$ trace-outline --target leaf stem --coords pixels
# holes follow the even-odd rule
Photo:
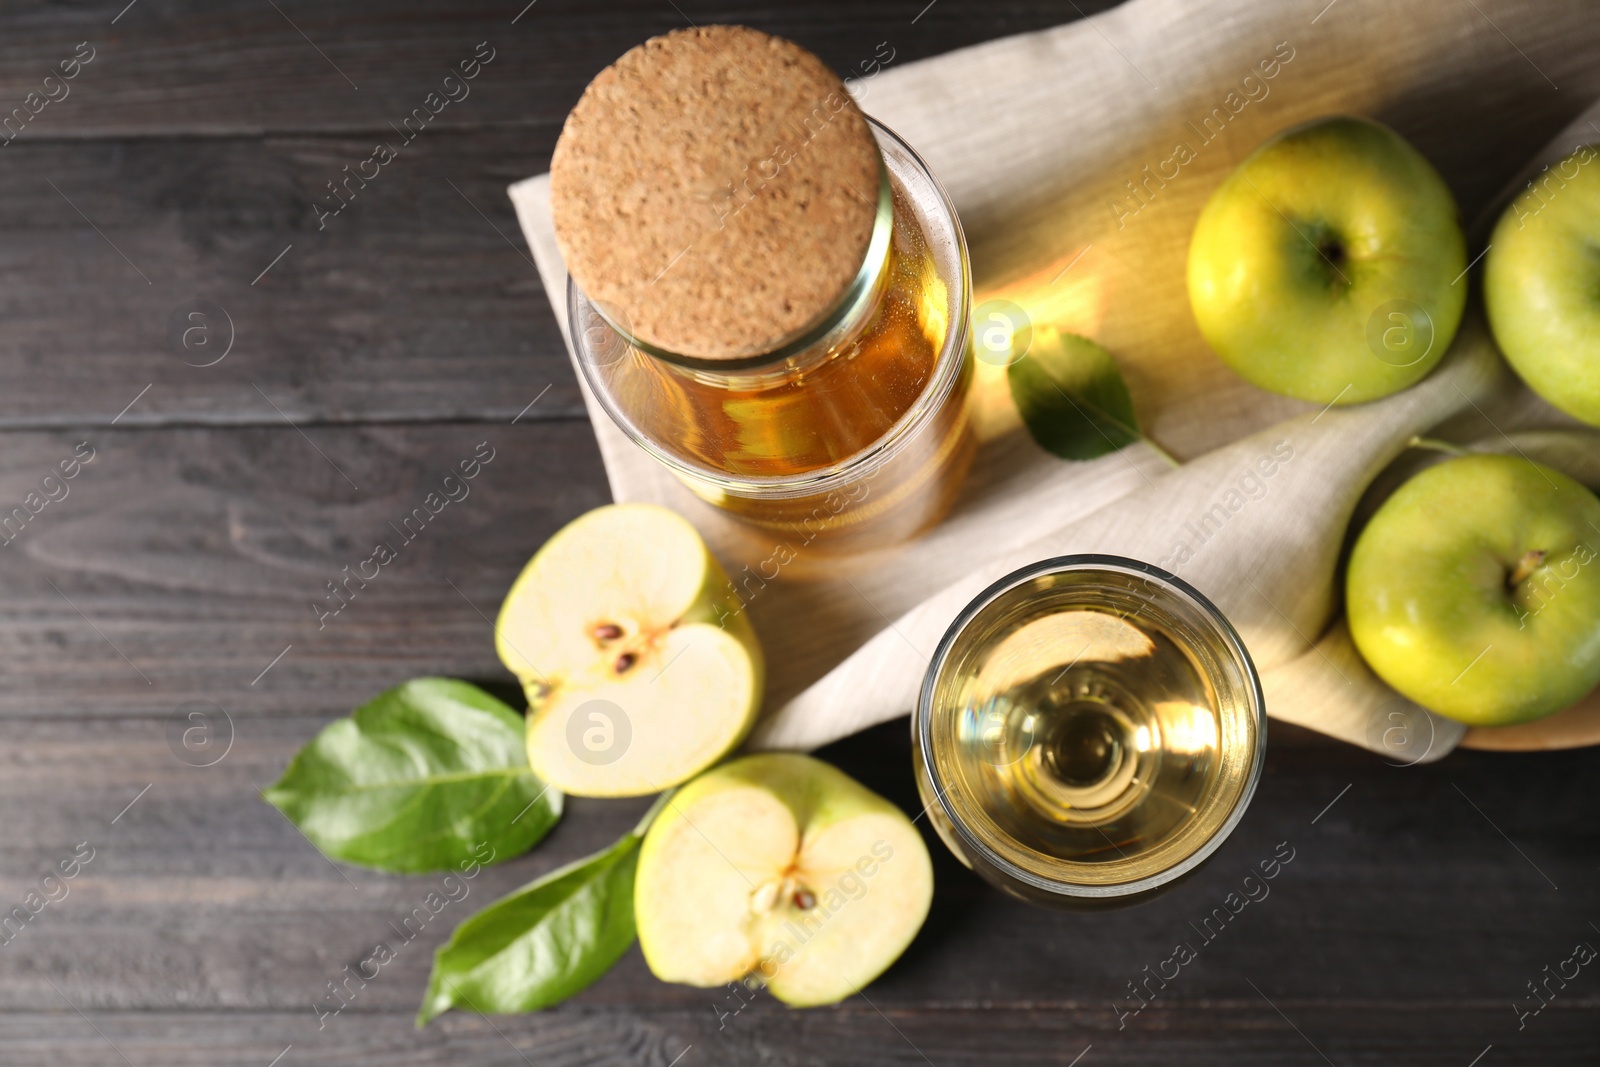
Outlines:
[[[1414,448],[1437,451],[1454,456],[1466,456],[1470,454],[1467,450],[1455,444],[1434,438],[1430,438],[1415,434],[1408,442],[1408,446]]]
[[[1175,469],[1181,467],[1182,463],[1163,448],[1147,435],[1140,433],[1139,438],[1160,458]]]
[[[632,832],[634,836],[643,836],[660,812],[671,800],[679,788],[673,787],[660,794],[638,823]]]

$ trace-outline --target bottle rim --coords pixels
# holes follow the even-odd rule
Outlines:
[[[994,582],[967,604],[946,630],[934,652],[920,689],[913,721],[913,738],[934,796],[929,805],[938,804],[948,824],[971,854],[1007,878],[1054,897],[1107,903],[1148,893],[1179,879],[1205,862],[1229,838],[1251,803],[1263,770],[1267,735],[1265,699],[1259,674],[1241,636],[1220,609],[1206,596],[1179,577],[1150,563],[1118,555],[1087,553],[1051,557],[1017,569]],[[1239,793],[1225,817],[1199,846],[1174,865],[1133,881],[1095,885],[1049,878],[1022,867],[990,846],[970,828],[951,802],[933,751],[933,708],[936,685],[959,636],[986,609],[1007,592],[1041,576],[1089,570],[1108,571],[1152,580],[1191,603],[1212,625],[1238,667],[1250,704],[1253,745]]]

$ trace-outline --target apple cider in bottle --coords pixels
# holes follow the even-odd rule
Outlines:
[[[970,286],[964,237],[949,201],[918,156],[892,132],[863,115],[821,61],[791,43],[739,27],[707,27],[672,33],[634,49],[595,79],[565,125],[552,165],[551,195],[557,235],[570,270],[568,323],[585,381],[602,407],[632,439],[705,499],[747,523],[799,544],[846,550],[893,544],[937,522],[953,501],[974,449],[968,423]]]

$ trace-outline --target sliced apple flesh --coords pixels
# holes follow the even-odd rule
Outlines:
[[[761,982],[778,999],[795,1007],[829,1004],[860,991],[899,957],[924,923],[932,899],[933,877],[927,849],[913,824],[897,807],[827,764],[807,756],[779,753],[749,756],[709,772],[682,789],[661,812],[643,842],[635,884],[635,913],[641,947],[652,972],[663,980],[708,988],[743,979]]]
[[[734,749],[753,724],[762,691],[763,667],[759,645],[723,571],[693,527],[674,512],[649,504],[603,506],[573,521],[551,538],[527,565],[507,595],[495,630],[500,659],[519,678],[529,698],[528,756],[535,773],[570,795],[609,797],[652,794],[689,779]]]

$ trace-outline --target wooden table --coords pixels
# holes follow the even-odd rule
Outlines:
[[[831,1009],[791,1012],[769,999],[658,984],[634,951],[600,984],[554,1012],[491,1019],[452,1013],[418,1034],[411,1025],[434,947],[475,907],[623,833],[643,803],[572,800],[561,826],[532,854],[488,871],[339,1014],[319,1019],[314,1005],[437,881],[334,866],[256,794],[319,727],[385,687],[426,672],[466,677],[515,696],[493,654],[489,618],[522,561],[560,524],[608,498],[602,471],[557,331],[503,191],[510,181],[545,170],[561,119],[599,67],[645,36],[694,21],[745,21],[798,39],[843,69],[887,40],[902,61],[1078,16],[1078,4],[960,0],[714,6],[687,0],[507,3],[111,0],[0,11],[0,114],[23,102],[61,60],[93,55],[0,152],[0,514],[27,507],[0,554],[0,906],[17,907],[59,861],[93,856],[0,946],[0,1065],[609,1064],[1426,1064],[1593,1063],[1600,1052],[1600,968],[1588,966],[1520,1029],[1514,1006],[1582,940],[1600,945],[1596,863],[1600,765],[1592,751],[1525,757],[1458,752],[1436,766],[1402,768],[1301,731],[1274,726],[1263,785],[1247,818],[1208,868],[1178,891],[1138,910],[1096,915],[1043,913],[999,896],[932,843],[939,887],[931,921],[904,959],[862,996]],[[481,441],[495,452],[482,476],[338,615],[319,620],[312,603]],[[494,54],[464,99],[450,104],[335,216],[330,189],[485,40]],[[824,754],[914,810],[905,728],[892,723]],[[1202,944],[1198,927],[1282,841],[1295,856],[1260,899]],[[1204,948],[1137,1016],[1115,1009],[1182,938]],[[28,494],[73,451],[94,457],[36,513]]]

